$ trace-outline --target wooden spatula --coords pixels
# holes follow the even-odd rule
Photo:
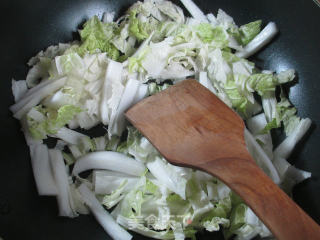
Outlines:
[[[195,80],[186,80],[138,103],[127,111],[126,116],[130,122],[142,132],[168,161],[177,165],[190,167],[202,170],[220,179],[239,195],[266,225],[278,240],[309,240],[320,239],[320,227],[297,205],[257,166],[247,150],[244,138],[245,125],[240,117],[213,94]]]

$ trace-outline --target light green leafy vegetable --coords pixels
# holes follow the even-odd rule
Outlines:
[[[260,20],[256,20],[258,21],[251,22],[247,24],[243,25],[239,28],[240,38],[241,43],[245,46],[246,45],[257,35],[258,35],[261,30],[261,25],[262,21]]]
[[[132,10],[130,13],[129,20],[129,32],[140,41],[147,39],[150,33],[151,28],[150,28],[149,24],[145,22],[141,22],[137,17],[136,15],[137,15],[136,11]]]
[[[284,129],[287,136],[291,134],[295,129],[297,127],[301,120],[301,118],[297,116],[297,112],[296,108],[292,106],[292,105],[287,98],[282,95],[281,96],[281,101],[276,104],[277,118],[273,118],[270,122],[269,121],[262,132],[263,133],[265,133],[271,130],[271,129],[278,128],[282,125],[280,124],[283,123]]]
[[[214,41],[215,45],[221,48],[223,48],[227,46],[228,44],[228,40],[227,35],[223,29],[224,28],[218,27],[214,27],[210,24],[206,23],[202,23],[195,29],[197,29],[197,33],[201,40],[205,43],[212,43],[210,42]]]
[[[261,130],[261,134],[264,134],[268,132],[272,129],[274,129],[280,127],[278,123],[277,124],[277,119],[275,118],[273,119],[271,120],[273,121],[268,122],[263,130],[262,132]]]
[[[243,92],[242,94],[239,90],[238,84],[235,82],[232,75],[229,75],[228,79],[224,87],[226,93],[230,99],[233,107],[239,111],[240,112],[245,113],[248,103],[249,102],[247,98]]]
[[[284,127],[284,129],[287,135],[290,135],[291,131],[292,133],[296,127],[299,123],[301,119],[296,115],[297,111],[295,107],[293,107],[289,101],[289,100],[284,97],[282,97],[280,102],[277,105],[277,110],[279,114],[280,119],[283,123]]]
[[[43,108],[40,106],[35,109],[38,113],[43,114],[43,120],[38,121],[32,117],[33,116],[28,115],[28,121],[29,129],[32,135],[36,139],[42,139],[46,138],[46,135],[51,134],[55,134],[58,130],[64,126],[70,121],[72,120],[74,116],[82,111],[82,109],[78,107],[71,105],[66,105],[61,107],[57,110],[53,109]]]
[[[84,24],[84,28],[80,32],[81,39],[82,43],[77,50],[79,54],[83,55],[87,52],[94,53],[98,50],[102,52],[106,52],[111,59],[117,60],[119,56],[119,51],[110,41],[114,35],[117,30],[117,26],[113,23],[103,23],[99,20],[97,16],[93,17]]]
[[[248,82],[251,88],[253,88],[258,94],[262,96],[267,93],[275,91],[275,88],[278,83],[276,78],[271,74],[266,74],[260,73],[258,74],[254,74],[249,77]]]
[[[120,201],[121,201],[124,196],[123,194],[122,194],[125,187],[127,183],[127,180],[124,180],[120,185],[118,189],[117,189],[112,193],[109,195],[104,196],[102,200],[102,204],[106,206],[109,209],[116,205]]]

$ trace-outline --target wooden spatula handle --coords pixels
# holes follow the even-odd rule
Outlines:
[[[210,162],[202,165],[200,168],[216,176],[229,185],[229,187],[242,197],[247,203],[257,215],[273,233],[278,240],[313,240],[320,239],[320,227],[285,193],[252,161],[239,161],[239,159],[222,159],[220,160],[215,160],[214,164]],[[240,173],[242,177],[238,177]]]

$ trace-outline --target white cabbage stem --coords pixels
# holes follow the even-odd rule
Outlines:
[[[87,136],[83,134],[65,127],[61,127],[63,128],[59,129],[57,133],[52,136],[60,139],[70,144],[75,145],[79,144],[81,142],[81,138],[87,137]]]
[[[135,176],[141,176],[145,171],[145,165],[121,153],[109,151],[101,151],[97,152],[90,153],[78,159],[73,169],[73,175],[77,175],[82,172],[87,170],[96,169],[101,169],[115,171]]]
[[[203,22],[207,23],[208,21],[208,20],[204,14],[196,4],[191,0],[180,0],[182,3],[192,16],[194,18]]]
[[[132,239],[132,236],[118,224],[116,222],[108,212],[102,207],[100,203],[95,196],[84,183],[78,189],[85,203],[90,209],[96,219],[107,233],[114,239],[117,240],[128,240]]]
[[[305,118],[307,119],[302,119],[296,128],[293,133],[292,133],[275,149],[274,154],[277,157],[283,158],[287,159],[289,157],[296,145],[301,139],[305,134],[310,127],[312,122],[309,118]]]
[[[270,22],[255,38],[244,47],[243,51],[240,51],[236,53],[236,56],[243,58],[247,58],[254,54],[271,41],[272,38],[277,34],[278,30],[276,25],[274,22]]]
[[[49,152],[50,159],[56,184],[58,191],[57,200],[59,208],[59,215],[69,217],[73,218],[79,215],[75,212],[74,212],[71,206],[73,206],[74,205],[73,200],[71,197],[69,182],[66,168],[61,151],[59,150],[54,149],[50,149]]]
[[[35,180],[39,196],[40,195],[52,195],[54,196],[58,194],[58,193],[55,181],[53,175],[52,170],[50,165],[48,148],[46,145],[42,144],[37,144],[39,145],[31,145],[30,147],[30,151],[32,167]]]
[[[248,150],[257,163],[266,173],[273,181],[274,183],[279,184],[280,182],[280,178],[277,171],[268,156],[261,147],[256,141],[250,132],[246,129],[245,130],[245,138]]]
[[[60,88],[64,85],[67,79],[65,77],[58,80],[50,81],[50,83],[35,91],[29,95],[27,91],[26,96],[23,98],[17,103],[12,106],[11,106],[10,110],[14,113],[14,117],[18,119],[21,119],[23,115],[29,111],[30,109],[38,104],[46,97]]]

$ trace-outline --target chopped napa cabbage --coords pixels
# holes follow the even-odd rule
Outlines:
[[[202,23],[197,26],[197,33],[201,40],[205,43],[210,43],[213,41],[217,47],[222,48],[226,47],[228,44],[228,39],[227,34],[222,27],[213,27],[211,24],[207,23]]]
[[[147,39],[152,33],[156,33],[153,39],[163,40],[164,37],[169,35],[169,31],[174,31],[170,26],[178,26],[175,24],[183,24],[185,19],[183,13],[182,9],[177,6],[169,1],[146,1],[142,2],[138,2],[131,7],[128,12],[128,17],[126,23],[128,25],[129,35],[139,41]],[[169,25],[166,24],[169,23]]]
[[[137,93],[139,86],[139,81],[130,78],[127,83],[122,95],[114,118],[110,120],[108,127],[108,132],[113,135],[116,135],[121,136],[126,126],[126,120],[124,114],[124,113],[132,104]]]
[[[77,175],[82,172],[91,169],[102,169],[115,171],[124,173],[135,176],[139,176],[145,172],[145,168],[143,164],[123,154],[115,152],[107,151],[96,152],[90,153],[78,159],[73,169],[73,175]]]
[[[211,221],[208,221],[210,220],[204,222],[203,225],[206,230],[210,232],[217,231],[221,230],[220,229],[220,225],[222,225],[224,227],[228,227],[230,223],[229,219],[216,217],[213,217]]]
[[[118,190],[123,185],[124,185],[122,190],[121,193],[130,191],[137,182],[138,181],[138,177],[112,171],[102,170],[95,170],[93,173],[94,190],[96,194],[100,194],[109,195]]]
[[[279,116],[280,119],[283,123],[285,132],[287,136],[291,134],[297,127],[300,122],[300,116],[299,118],[296,114],[297,111],[286,98],[282,97],[280,102],[277,105],[277,109]]]
[[[161,13],[165,15],[171,20],[178,23],[184,23],[185,17],[183,13],[183,10],[178,6],[174,4],[170,1],[159,1],[156,5]]]
[[[122,74],[123,70],[123,66],[121,63],[114,61],[110,61],[108,65],[104,80],[100,105],[100,111],[101,119],[102,123],[106,125],[113,121],[116,115],[116,111],[121,98],[124,87],[121,81]]]
[[[112,22],[114,21],[115,13],[114,11],[110,12],[104,12],[102,22],[106,23],[107,22]]]
[[[278,33],[278,30],[276,24],[272,22],[271,22],[256,36],[245,46],[243,50],[237,52],[236,55],[239,57],[246,58],[252,55],[258,51],[264,46],[269,43],[274,36]]]
[[[83,199],[85,203],[90,209],[93,214],[97,220],[102,226],[107,233],[114,239],[124,240],[128,240],[132,239],[132,236],[125,230],[119,226],[106,210],[104,210],[95,196],[85,184],[82,184],[78,189],[83,198]]]
[[[260,168],[262,168],[265,173],[277,184],[279,184],[280,180],[279,175],[274,165],[273,165],[271,160],[263,149],[258,143],[252,135],[246,128],[244,134],[244,135],[247,146],[249,152]]]
[[[123,199],[124,195],[125,194],[122,194],[126,186],[128,181],[126,180],[124,180],[117,189],[112,192],[111,194],[107,195],[104,196],[102,200],[102,204],[108,208],[109,209],[115,206],[116,205]]]
[[[236,235],[235,239],[243,240],[247,239],[248,240],[253,238],[258,235],[262,237],[270,237],[271,235],[270,231],[266,227],[258,218],[252,211],[249,207],[242,203],[240,203],[234,207],[231,214],[230,219],[230,227],[225,230],[224,233],[225,238],[227,239],[231,238],[232,235]]]
[[[28,90],[27,85],[25,80],[15,81],[17,80],[12,79],[12,90],[15,102],[17,102],[26,94],[27,90]]]
[[[265,133],[269,131],[274,128],[277,128],[281,126],[281,123],[283,123],[284,129],[286,136],[290,136],[297,128],[303,119],[297,116],[297,112],[296,108],[292,106],[288,99],[283,96],[281,96],[281,101],[277,103],[276,104],[276,100],[273,96],[273,105],[271,105],[273,109],[273,112],[275,112],[274,116],[271,121],[266,124],[264,129],[263,129],[262,133]]]
[[[292,152],[297,143],[299,142],[309,129],[312,123],[312,121],[308,118],[304,119],[302,119],[296,126],[289,136],[286,137],[282,143],[278,146],[276,148],[274,151],[275,156],[277,157],[288,158]]]
[[[67,173],[65,163],[64,163],[62,154],[60,150],[52,149],[49,150],[50,161],[53,173],[57,188],[57,198],[59,209],[59,215],[62,216],[75,217],[79,215],[74,211],[72,207],[73,203],[73,200],[70,193],[70,187]]]
[[[258,21],[251,22],[247,24],[240,26],[239,30],[240,36],[240,40],[241,44],[245,46],[246,45],[257,35],[258,35],[261,30],[261,25],[262,21],[260,20],[256,20]]]
[[[149,141],[144,137],[142,135],[136,128],[129,126],[128,128],[127,126],[128,133],[127,140],[120,145],[117,149],[117,151],[122,152],[128,154],[132,156],[137,160],[141,162],[146,162],[154,160],[155,157],[160,155],[157,151]]]
[[[295,185],[311,177],[311,173],[297,168],[292,165],[285,159],[281,157],[277,156],[276,156],[274,160],[274,164],[278,171],[281,179],[281,183],[280,185],[281,187],[287,194],[292,195],[292,190]]]
[[[154,26],[153,26],[147,22],[143,22],[139,19],[137,17],[137,12],[134,10],[133,9],[130,13],[129,18],[129,31],[132,36],[136,37],[138,41],[141,41],[147,39],[151,32]]]
[[[10,107],[10,110],[14,113],[14,117],[18,119],[20,119],[32,108],[36,106],[46,97],[56,91],[60,88],[65,84],[67,79],[64,76],[63,78],[50,80],[46,80],[45,82],[41,83],[37,86],[28,90],[24,96],[15,104]]]
[[[52,109],[44,108],[40,106],[30,110],[27,116],[28,123],[30,132],[35,139],[42,139],[46,138],[46,135],[51,134],[55,134],[64,126],[78,113],[82,111],[82,109],[78,107],[71,105],[66,105],[56,110]]]
[[[124,60],[129,56],[133,54],[135,50],[136,39],[134,37],[130,36],[129,26],[130,26],[128,22],[121,27],[120,28],[120,32],[111,39],[111,43],[121,52],[125,55],[120,56],[118,60],[120,61]]]
[[[45,51],[41,50],[38,54],[30,59],[29,60],[27,64],[30,66],[34,66],[35,65],[39,62],[42,57],[45,58],[53,59],[55,57],[63,54],[66,50],[70,48],[72,44],[66,43],[60,43],[57,45],[53,45],[48,47]]]
[[[70,129],[65,127],[62,127],[54,134],[52,136],[60,139],[70,144],[76,145],[80,143],[82,138],[88,138],[87,136],[81,133]]]
[[[202,12],[192,0],[180,0],[192,17],[186,17],[180,7],[167,0],[146,0],[134,4],[116,21],[114,12],[106,12],[100,21],[97,16],[87,20],[79,32],[81,41],[51,46],[30,59],[28,64],[31,68],[26,77],[26,81],[11,81],[15,104],[9,108],[21,122],[24,135],[31,151],[32,165],[39,194],[57,196],[60,215],[72,217],[91,211],[109,235],[115,239],[132,239],[130,235],[118,225],[149,237],[160,239],[195,239],[196,231],[224,231],[225,238],[250,239],[258,235],[262,237],[270,236],[270,232],[255,215],[229,187],[205,172],[171,165],[136,128],[127,124],[124,114],[127,109],[147,96],[155,94],[188,77],[194,78],[216,95],[244,119],[248,128],[245,132],[248,149],[260,167],[281,187],[290,194],[293,186],[311,176],[309,172],[300,170],[289,164],[288,157],[311,125],[310,118],[301,119],[290,102],[282,93],[279,98],[277,88],[295,78],[294,70],[290,69],[276,74],[271,71],[257,69],[254,63],[246,59],[267,44],[277,32],[277,26],[271,22],[261,31],[261,21],[255,21],[238,27],[232,17],[219,8],[217,15]],[[273,147],[270,130],[283,126],[287,137],[280,145]],[[58,140],[54,148],[49,150],[43,143],[48,136]],[[103,209],[102,205],[109,209],[113,208],[111,216]],[[86,135],[75,129],[79,127],[88,131]]]
[[[80,69],[84,68],[84,64],[83,61],[80,56],[76,53],[69,53],[55,58],[56,67],[59,75],[63,75],[68,73],[69,72],[74,69]]]
[[[185,176],[183,168],[171,165],[170,163],[167,163],[158,157],[157,156],[153,162],[149,162],[148,161],[147,166],[150,171],[161,184],[164,184],[167,188],[176,193],[182,198],[185,199],[186,197],[185,192],[187,181],[187,176]]]
[[[143,49],[143,43],[140,47],[140,51],[139,49],[135,54],[128,58],[128,69],[130,73],[137,72],[143,73],[145,70],[142,65],[142,61],[146,55],[149,51],[150,50],[148,45],[147,40],[144,42],[146,45]]]
[[[113,23],[104,23],[99,20],[97,16],[95,16],[89,20],[84,24],[84,28],[80,32],[81,40],[82,42],[80,46],[76,51],[81,55],[83,55],[88,52],[91,53],[96,53],[97,51],[106,52],[109,57],[114,60],[117,60],[119,56],[119,51],[110,41],[113,36],[115,31],[117,31],[117,25]]]
[[[52,168],[50,164],[49,155],[49,150],[47,146],[43,144],[39,144],[35,145],[30,145],[30,150],[31,162],[35,180],[39,196],[40,195],[51,195],[56,196],[58,193],[57,189],[56,182],[52,173]]]
[[[251,132],[255,139],[259,144],[271,160],[272,158],[273,160],[273,149],[272,138],[270,132],[265,132],[266,126],[268,124],[264,113],[261,113],[251,118],[246,121],[248,129]]]
[[[234,21],[233,18],[224,11],[222,9],[218,9],[217,18],[216,17],[217,22],[221,25],[226,29],[236,28],[238,26],[236,26]]]
[[[79,188],[77,188],[76,184],[72,183],[70,185],[70,196],[72,199],[72,203],[71,207],[73,211],[78,213],[81,214],[89,214],[90,212],[79,190]]]
[[[249,86],[256,91],[257,91],[258,94],[262,96],[267,93],[275,91],[275,88],[278,83],[276,78],[271,74],[265,74],[262,73],[258,74],[254,74],[249,77],[248,82]]]
[[[190,13],[193,17],[194,18],[202,22],[209,22],[204,14],[195,3],[191,0],[181,0],[182,3]]]
[[[154,43],[154,44],[150,43],[149,50],[145,54],[142,60],[141,61],[141,65],[148,73],[149,76],[153,78],[159,78],[161,75],[161,73],[164,69],[168,63],[168,58],[169,54],[173,52],[173,50],[171,46],[170,47],[171,41],[170,37],[168,39],[158,43]]]
[[[39,61],[29,70],[27,75],[26,78],[26,82],[28,86],[29,87],[33,87],[37,85],[40,81],[46,78],[50,75],[49,70],[51,66],[51,62],[50,58],[43,57],[39,57]]]
[[[152,82],[148,84],[148,91],[149,95],[152,95],[157,93],[166,89],[170,86],[172,85],[168,83],[164,83],[163,85],[160,85],[154,82]]]

